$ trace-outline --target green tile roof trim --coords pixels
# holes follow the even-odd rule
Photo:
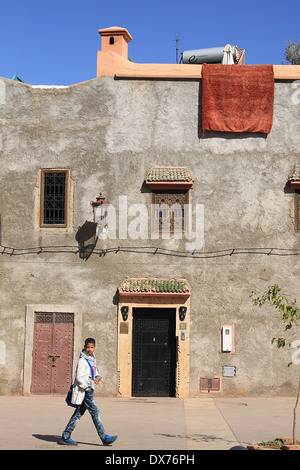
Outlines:
[[[146,181],[151,182],[187,182],[194,181],[190,172],[187,168],[179,167],[162,167],[158,168],[155,167],[150,169],[146,178]]]
[[[129,293],[156,293],[180,294],[182,293],[186,294],[190,291],[187,280],[181,279],[152,279],[146,278],[136,279],[129,278],[131,279],[125,279],[119,289],[120,292]]]
[[[288,181],[300,181],[300,167],[296,167],[292,172],[288,178]]]

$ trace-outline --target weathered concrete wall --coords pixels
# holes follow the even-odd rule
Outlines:
[[[101,190],[108,201],[118,208],[119,195],[126,195],[129,204],[142,203],[149,207],[152,193],[143,185],[148,169],[154,166],[186,166],[192,173],[195,180],[191,195],[192,204],[203,204],[205,227],[203,253],[240,248],[300,248],[299,235],[294,232],[294,194],[286,190],[287,179],[294,166],[299,165],[300,127],[299,82],[277,82],[275,88],[274,122],[270,136],[214,134],[204,137],[201,132],[201,84],[197,81],[172,81],[114,80],[110,78],[99,78],[79,85],[66,88],[41,89],[4,79],[0,79],[1,246],[21,248],[53,246],[77,246],[75,237],[79,227],[93,218],[91,203]],[[119,251],[100,257],[94,254],[85,262],[75,253],[46,253],[11,256],[3,254],[0,267],[1,291],[1,351],[5,350],[0,361],[0,394],[22,393],[25,332],[25,311],[28,304],[71,304],[81,311],[83,324],[82,337],[94,335],[98,343],[96,355],[103,379],[101,394],[117,395],[117,288],[125,277],[186,277],[191,287],[190,396],[199,395],[199,377],[222,376],[222,365],[235,365],[237,377],[223,379],[223,394],[250,394],[289,393],[295,390],[297,380],[296,367],[286,368],[291,359],[291,351],[278,351],[270,343],[271,338],[281,329],[278,316],[270,309],[254,309],[248,298],[253,288],[263,289],[277,281],[291,296],[300,299],[298,257],[248,253],[229,256],[229,250],[219,257],[181,257]],[[70,225],[68,229],[40,229],[38,225],[40,172],[42,168],[70,168],[71,182]],[[186,240],[117,240],[98,241],[97,248],[150,246],[176,250],[186,250]],[[220,329],[223,324],[235,324],[235,355],[220,354]]]

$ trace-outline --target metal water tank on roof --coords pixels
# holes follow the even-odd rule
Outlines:
[[[182,52],[182,64],[192,64],[215,63],[221,63],[223,58],[225,46],[221,47],[209,48],[203,49],[191,50]],[[234,61],[236,61],[236,46],[231,46],[233,54]]]

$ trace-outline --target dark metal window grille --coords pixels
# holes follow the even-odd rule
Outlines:
[[[43,220],[43,224],[48,225],[61,225],[66,223],[66,216],[65,212],[66,198],[66,172],[44,172],[44,183]]]
[[[153,228],[155,232],[163,233],[168,232],[172,234],[184,231],[185,218],[184,205],[188,203],[188,194],[186,191],[182,192],[178,192],[168,191],[169,192],[153,193],[153,202],[154,206],[153,217]]]
[[[37,312],[39,313],[35,313],[35,323],[53,323],[53,314],[51,313],[43,313]]]
[[[56,313],[40,312],[36,312],[35,315],[35,323],[69,323],[73,324],[74,322],[74,314],[72,313]]]
[[[74,323],[74,314],[70,313],[56,313],[56,320],[55,318],[56,323]]]

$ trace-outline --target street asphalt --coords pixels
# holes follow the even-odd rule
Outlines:
[[[229,450],[239,448],[246,448],[247,444],[270,440],[279,437],[292,437],[293,412],[295,397],[244,397],[228,398],[205,396],[198,398],[179,399],[175,398],[123,398],[95,397],[106,432],[111,435],[119,435],[113,446],[103,447],[88,412],[81,418],[71,437],[79,444],[71,450],[127,451],[131,450],[182,451],[211,450]],[[57,443],[74,409],[65,404],[64,397],[50,396],[0,396],[0,450],[43,450],[70,451],[70,447],[62,446]],[[297,439],[300,439],[300,419],[297,421]]]

